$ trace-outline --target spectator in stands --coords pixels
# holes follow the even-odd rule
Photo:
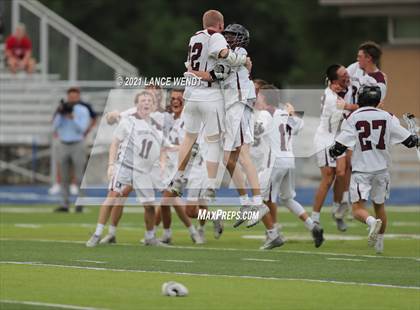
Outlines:
[[[90,117],[89,109],[80,101],[80,90],[77,88],[70,88],[67,93],[68,97],[68,101],[61,103],[57,111],[53,121],[53,127],[60,141],[57,148],[58,160],[60,164],[62,205],[54,210],[57,212],[69,212],[69,189],[71,177],[73,173],[79,187],[82,180],[86,162],[86,153],[84,140],[88,131],[92,126],[92,121]],[[76,212],[82,212],[83,208],[80,204],[76,208]],[[79,194],[84,195],[81,189]]]
[[[79,88],[73,87],[68,89],[67,94],[67,102],[77,103],[82,105],[86,107],[89,111],[90,119],[90,123],[88,128],[85,133],[85,137],[90,133],[92,129],[96,124],[97,118],[97,114],[89,103],[85,102],[81,100],[81,93]],[[61,179],[60,162],[58,161],[56,165],[57,166],[55,182],[48,191],[50,195],[58,195],[61,191]],[[71,177],[71,182],[69,191],[71,195],[78,195],[79,188],[77,182],[74,172],[72,172]],[[55,132],[53,137],[54,139],[53,143],[55,148],[55,152],[57,153],[57,148],[60,142],[56,143],[59,135]],[[57,110],[54,116],[57,114]]]
[[[33,73],[35,66],[35,61],[32,57],[32,43],[30,39],[26,34],[25,26],[23,24],[19,24],[15,29],[15,33],[10,35],[6,40],[6,47],[5,51],[6,59],[8,65],[11,72],[15,73],[19,70],[24,70],[29,73]]]

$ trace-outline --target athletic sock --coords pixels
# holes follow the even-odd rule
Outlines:
[[[188,227],[188,229],[191,235],[197,233],[196,229],[194,225],[192,225]]]
[[[320,213],[318,212],[313,211],[311,215],[311,217],[314,223],[315,222],[320,223]]]
[[[148,239],[153,239],[155,235],[153,228],[152,230],[148,231],[145,232],[145,239],[150,240]]]
[[[384,238],[384,234],[378,234],[377,236],[377,240],[383,240]]]
[[[269,239],[272,239],[270,240],[277,238],[279,234],[277,229],[273,227],[274,228],[266,230],[267,232],[267,236],[268,234]]]
[[[208,187],[212,189],[215,189],[216,187],[216,178],[208,178]]]
[[[304,224],[306,228],[310,231],[312,231],[313,228],[315,224],[314,223],[313,219],[309,217],[305,220]]]
[[[263,204],[262,196],[260,195],[256,195],[254,196],[253,197],[253,204],[258,206]]]
[[[101,236],[105,226],[106,225],[98,223],[94,234],[97,236]]]
[[[202,224],[204,225],[199,224],[199,230],[200,230],[204,231],[205,229],[205,224]]]
[[[347,191],[346,190],[343,194],[342,203],[348,203],[349,201],[349,192]]]
[[[163,237],[166,238],[170,238],[172,234],[171,228],[167,229],[164,229],[163,232]]]
[[[113,225],[110,225],[109,228],[108,233],[113,236],[117,235],[116,234],[116,231],[117,227]]]
[[[273,223],[273,228],[277,229],[275,230],[280,230],[280,224],[278,223]]]
[[[366,223],[370,228],[376,221],[376,219],[372,216],[368,216],[365,222],[366,222]]]
[[[246,195],[239,196],[240,205],[243,206],[248,206],[249,204],[249,199],[248,194],[244,194]]]

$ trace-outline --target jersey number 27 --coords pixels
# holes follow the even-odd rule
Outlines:
[[[371,130],[380,130],[379,140],[375,147],[380,150],[385,150],[386,147],[384,139],[385,134],[386,130],[386,120],[373,120],[372,123],[365,121],[358,121],[355,126],[358,132],[358,136],[362,151],[372,150],[372,142],[368,139],[371,135]]]

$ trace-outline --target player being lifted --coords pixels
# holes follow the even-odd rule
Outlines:
[[[138,201],[145,207],[145,212],[144,217],[146,229],[144,243],[146,245],[162,245],[155,236],[154,228],[155,206],[154,208],[155,196],[154,189],[158,189],[149,175],[149,174],[155,162],[159,161],[165,140],[161,129],[150,115],[152,111],[152,107],[154,99],[153,95],[147,91],[142,91],[136,95],[135,99],[136,107],[135,113],[122,118],[115,130],[109,153],[108,176],[111,178],[108,195],[100,210],[97,227],[91,238],[87,241],[86,246],[93,247],[98,244],[111,208],[117,206],[122,206],[124,201],[121,198],[127,197],[131,190],[134,189],[136,193]],[[116,222],[118,223],[119,217]]]
[[[419,146],[419,139],[417,135],[413,135],[401,125],[396,117],[389,113],[377,108],[381,98],[381,91],[379,86],[364,86],[359,90],[358,101],[360,108],[351,114],[343,123],[342,130],[335,140],[335,145],[328,150],[331,157],[341,156],[349,148],[354,148],[351,161],[352,167],[352,172],[350,188],[350,194],[354,217],[369,226],[368,245],[375,248],[377,253],[382,253],[384,248],[384,234],[387,224],[387,220],[384,203],[389,196],[390,186],[390,176],[388,170],[390,163],[390,148],[392,144],[400,143],[409,148]],[[370,196],[373,203],[376,217],[370,216],[364,205]]]
[[[323,230],[313,222],[304,209],[295,199],[295,161],[292,146],[293,138],[303,127],[303,120],[295,115],[294,107],[289,103],[282,105],[280,102],[279,90],[272,85],[266,85],[261,87],[257,100],[256,108],[268,112],[270,118],[266,117],[270,121],[262,121],[261,128],[257,128],[261,140],[258,146],[253,147],[253,153],[259,148],[263,147],[263,149],[268,155],[263,166],[259,166],[261,187],[263,190],[263,196],[266,203],[269,208],[275,227],[279,228],[277,221],[277,207],[276,202],[279,197],[282,205],[284,205],[293,213],[303,221],[305,226],[312,234],[316,247],[322,246],[323,238]]]
[[[220,145],[221,136],[224,129],[224,114],[223,97],[218,80],[223,73],[213,71],[216,64],[219,59],[225,59],[228,64],[234,66],[243,65],[250,62],[246,56],[237,54],[228,48],[226,40],[221,33],[224,28],[224,21],[223,16],[219,11],[213,10],[209,10],[203,14],[203,26],[204,30],[198,32],[190,38],[188,57],[186,65],[192,70],[197,71],[211,71],[215,79],[211,82],[202,81],[199,86],[187,86],[184,93],[185,105],[184,111],[185,137],[179,148],[179,161],[178,170],[168,189],[178,195],[181,195],[183,184],[185,180],[184,172],[190,157],[191,150],[202,127],[208,147],[206,162],[208,174],[208,183],[206,191],[203,193],[203,197],[211,200],[215,198],[216,181],[219,159],[221,154]]]
[[[221,60],[216,65],[215,70],[220,67],[220,71],[224,72],[224,79],[220,81],[224,100],[225,118],[224,155],[224,162],[230,174],[240,196],[240,212],[244,215],[248,212],[256,212],[258,216],[249,220],[246,227],[250,227],[258,223],[270,211],[263,203],[259,184],[257,171],[252,161],[250,153],[250,146],[253,142],[254,138],[254,132],[253,111],[256,98],[254,83],[249,79],[250,67],[241,66],[231,66],[225,60]],[[247,29],[239,24],[229,24],[223,33],[230,47],[239,55],[247,56],[247,52],[245,48],[249,42],[249,33]],[[211,72],[196,71],[192,70],[191,72],[207,81],[211,81],[215,78]],[[236,169],[238,160],[240,162],[252,191],[253,195],[252,200],[249,199],[246,188],[245,177],[240,169]],[[244,216],[234,223],[234,227],[237,227],[246,221]],[[268,216],[263,222],[268,230],[272,229]]]
[[[341,204],[345,183],[344,185],[345,164],[337,166],[337,162],[341,158],[345,161],[345,154],[341,155],[338,159],[331,158],[328,152],[328,148],[334,144],[334,139],[339,131],[341,123],[343,119],[343,114],[346,109],[352,109],[352,104],[346,103],[339,95],[342,91],[346,91],[350,84],[349,76],[344,66],[337,64],[333,64],[328,67],[326,71],[326,77],[328,82],[328,86],[325,90],[322,98],[320,124],[317,129],[314,140],[315,148],[317,152],[316,156],[318,165],[321,171],[321,181],[315,196],[312,215],[313,222],[320,224],[320,212],[330,187],[334,183],[333,209],[338,209]],[[337,224],[337,228],[342,231],[346,231],[347,227],[343,220],[344,213],[339,216],[335,213],[332,214]]]

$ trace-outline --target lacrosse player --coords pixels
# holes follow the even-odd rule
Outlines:
[[[384,249],[384,234],[387,224],[387,220],[384,203],[389,196],[390,186],[390,176],[388,170],[390,163],[390,148],[392,144],[402,143],[406,148],[419,147],[419,138],[401,126],[398,119],[390,113],[377,108],[381,100],[381,90],[379,86],[362,86],[359,92],[358,99],[359,109],[355,111],[343,122],[342,131],[335,139],[335,145],[329,149],[329,155],[333,158],[340,156],[349,148],[353,148],[352,161],[352,173],[350,187],[350,194],[354,217],[358,220],[367,224],[369,228],[368,239],[368,246],[375,247],[377,253],[382,253]],[[373,203],[376,217],[370,216],[364,205],[370,196]]]

